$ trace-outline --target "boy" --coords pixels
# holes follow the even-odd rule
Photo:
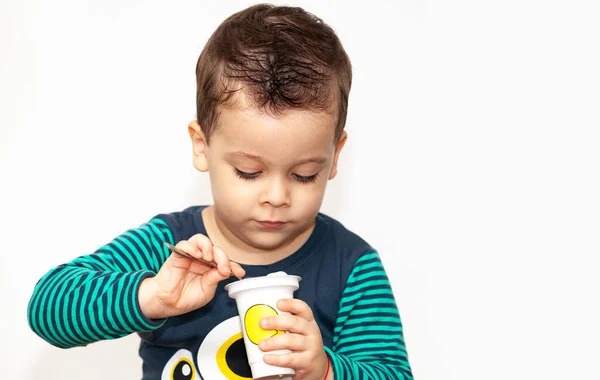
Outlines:
[[[336,176],[339,155],[347,138],[344,131],[351,80],[350,61],[332,29],[316,17],[299,8],[256,5],[231,16],[217,28],[200,55],[197,65],[197,120],[187,126],[193,147],[193,164],[197,170],[209,173],[215,204],[157,216],[148,223],[128,231],[90,255],[83,256],[51,270],[37,283],[27,311],[31,328],[51,344],[65,348],[84,345],[103,339],[113,339],[135,332],[139,334],[144,379],[251,379],[234,300],[230,299],[223,287],[237,276],[262,276],[278,270],[303,277],[294,299],[279,300],[278,309],[292,313],[261,319],[261,329],[289,331],[263,340],[259,345],[268,364],[294,368],[296,379],[412,379],[403,339],[400,319],[386,274],[375,250],[332,218],[319,213],[327,182]],[[216,262],[216,269],[170,253],[164,243],[174,244],[195,257]],[[292,354],[267,354],[276,349],[290,349]]]

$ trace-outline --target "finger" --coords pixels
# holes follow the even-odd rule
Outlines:
[[[207,272],[203,275],[203,283],[211,289],[211,292],[215,290],[219,282],[228,278],[230,274],[229,272],[225,275],[221,274],[219,270],[217,268],[213,268]]]
[[[210,265],[203,264],[181,255],[174,253],[170,256],[176,258],[176,266],[188,269],[193,268],[191,267],[197,268],[201,265],[211,269]],[[197,254],[196,247],[192,242],[183,240],[177,243],[176,247],[192,257],[197,257],[202,258],[202,256]]]
[[[230,266],[233,273],[236,277],[241,278],[245,276],[246,272],[242,267],[241,265],[236,262],[234,262],[230,260]]]
[[[283,367],[298,369],[307,368],[310,364],[310,360],[309,356],[305,353],[290,353],[286,354],[265,354],[262,359],[268,364],[276,366]]]
[[[196,234],[191,237],[188,241],[195,245],[196,257],[204,259],[208,261],[213,261],[213,247],[212,243],[208,237],[202,234]]]
[[[314,316],[310,307],[303,301],[299,299],[282,299],[277,302],[277,308],[282,311],[288,312],[292,314],[296,315],[310,322],[314,321]]]
[[[312,330],[308,321],[298,316],[289,314],[281,314],[276,316],[265,317],[260,320],[260,327],[265,330],[280,330],[298,334],[306,335],[310,334]]]
[[[214,246],[213,249],[214,257],[214,261],[217,265],[219,272],[221,275],[229,277],[231,272],[230,271],[230,261],[228,256],[221,248]]]
[[[279,334],[274,336],[267,339],[262,340],[258,345],[260,350],[265,352],[269,351],[286,349],[294,351],[306,351],[308,344],[305,336],[299,334],[289,333],[287,334]]]

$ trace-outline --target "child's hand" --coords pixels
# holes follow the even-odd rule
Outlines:
[[[260,323],[261,328],[268,330],[284,330],[290,333],[277,335],[259,342],[259,348],[263,351],[269,351],[283,349],[290,349],[292,354],[265,354],[264,361],[268,364],[284,367],[292,368],[297,372],[292,380],[322,380],[327,370],[328,362],[327,354],[325,352],[319,327],[314,319],[312,311],[306,303],[298,299],[286,299],[278,301],[277,306],[281,311],[286,311],[292,313],[263,318]]]
[[[236,276],[243,277],[245,271],[237,264],[229,261],[228,257],[219,247],[214,247],[208,238],[201,234],[196,234],[186,241],[179,242],[176,246],[192,256],[217,263],[217,269],[173,253],[165,262],[155,277],[145,279],[140,286],[138,297],[142,311],[147,318],[156,319],[179,315],[199,308],[207,304],[214,296],[218,283],[230,276],[230,268]]]

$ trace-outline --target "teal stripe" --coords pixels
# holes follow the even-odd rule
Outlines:
[[[369,271],[370,268],[371,270],[375,269],[375,273],[383,270],[383,266],[381,262],[379,261],[373,261],[369,262],[357,265],[353,270],[353,271],[356,276],[361,276],[368,275],[374,272]],[[361,271],[365,271],[365,273],[361,273],[359,275],[358,272],[363,272]]]
[[[396,358],[400,359],[400,352],[387,348],[376,347],[375,346],[368,348],[364,348],[363,351],[368,349],[371,356],[371,361],[373,361],[373,358],[378,356],[392,358]],[[337,345],[335,349],[338,354],[343,354],[350,351],[354,351],[355,347],[342,346],[341,348],[337,348]]]
[[[131,332],[137,331],[141,331],[142,327],[138,324],[138,320],[132,315],[130,307],[128,306],[129,302],[127,301],[131,300],[131,295],[132,291],[131,290],[134,286],[137,273],[132,273],[127,276],[127,284],[123,286],[123,294],[121,298],[122,306],[125,312],[125,316],[127,317],[127,321],[129,325],[133,328]]]
[[[152,258],[156,261],[156,269],[153,271],[158,272],[165,260],[164,249],[164,245],[162,242],[164,239],[162,234],[158,229],[158,233],[153,230],[157,228],[151,225],[147,225],[142,229],[145,233],[153,248],[152,254]]]
[[[92,281],[88,281],[83,287],[83,294],[81,298],[82,300],[80,307],[79,314],[81,322],[82,328],[85,332],[93,338],[93,341],[101,340],[101,337],[96,334],[91,327],[95,326],[90,320],[90,327],[87,323],[88,318],[85,312],[86,306],[92,301],[88,297],[91,285],[96,281],[95,277]]]
[[[380,281],[384,281],[389,288],[389,281],[385,272],[386,271],[378,271],[376,272],[371,272],[365,273],[359,276],[354,277],[347,282],[345,291],[350,292],[354,290],[362,285],[366,283],[371,283],[377,281],[382,282]]]
[[[126,234],[118,237],[113,240],[114,243],[117,243],[122,245],[126,245],[129,251],[128,253],[126,248],[122,249],[124,254],[131,259],[134,260],[137,266],[134,270],[146,269],[147,266],[142,256],[143,253],[128,240],[125,238]]]
[[[159,270],[160,266],[157,261],[156,256],[152,254],[152,245],[148,239],[146,239],[143,230],[140,229],[135,231],[141,236],[144,241],[141,241],[139,237],[135,233],[131,232],[124,234],[131,239],[140,247],[141,251],[139,251],[139,255],[146,259],[151,266],[151,268],[143,268],[152,270],[156,272]],[[148,252],[145,251],[146,245],[150,251]]]
[[[125,320],[122,315],[123,315],[121,308],[122,298],[121,294],[124,289],[124,283],[128,276],[129,275],[123,275],[119,280],[116,286],[117,290],[116,295],[114,300],[115,314],[118,320],[123,327],[124,331],[122,332],[131,332],[135,331]]]
[[[73,289],[71,293],[73,295],[73,299],[71,305],[71,312],[70,314],[72,325],[77,334],[78,334],[88,341],[92,342],[92,340],[89,335],[82,331],[76,317],[77,317],[77,302],[79,299],[79,292],[78,292]]]
[[[175,245],[174,238],[169,228],[167,223],[162,220],[158,218],[154,218],[149,226],[152,230],[156,230],[155,232],[157,236],[162,236],[163,240],[160,244],[159,252],[162,253],[163,263],[167,259],[169,255],[169,251],[164,244],[164,241],[168,242],[173,245]],[[164,228],[160,228],[154,224],[158,224],[165,227]],[[166,240],[164,238],[166,234]]]
[[[81,337],[77,337],[71,329],[67,319],[68,312],[67,311],[68,306],[70,305],[69,300],[71,293],[70,291],[65,292],[65,288],[69,282],[64,280],[62,286],[58,293],[60,294],[64,294],[64,299],[61,300],[63,305],[62,310],[62,322],[65,327],[66,331],[62,331],[63,334],[67,336],[70,340],[69,345],[77,344],[82,345],[86,342]],[[55,320],[59,321],[59,311],[60,309],[57,304],[55,307]]]
[[[378,347],[378,345],[374,345],[371,343],[359,343],[362,341],[369,339],[377,340],[381,340],[381,342],[398,340],[398,336],[392,336],[389,334],[384,334],[378,333],[380,334],[371,333],[373,334],[362,334],[354,337],[350,336],[340,336],[340,340],[338,342],[339,345],[357,342],[359,342],[351,347],[355,349],[363,347],[368,348],[374,347]]]
[[[107,338],[106,333],[100,330],[95,316],[96,312],[94,305],[97,300],[97,296],[100,288],[102,288],[105,276],[99,276],[96,280],[94,284],[94,288],[93,289],[92,294],[89,299],[90,301],[87,306],[88,315],[90,324],[94,329],[96,333],[104,339]]]
[[[378,379],[381,375],[377,373],[373,367],[374,366],[370,363],[368,364],[359,362],[361,361],[354,361],[354,362],[363,372],[367,372],[369,374],[369,378],[374,379]],[[388,373],[389,375],[389,371],[384,371]],[[392,378],[390,377],[385,377],[388,378]]]
[[[375,318],[370,321],[360,320],[363,326],[359,326],[351,328],[350,329],[347,325],[338,335],[342,336],[359,332],[376,331],[389,333],[401,333],[403,330],[399,324],[394,326],[388,325],[382,325],[378,324],[378,320]],[[401,322],[398,319],[397,322]]]
[[[146,331],[156,329],[164,324],[164,322],[159,325],[153,325],[147,322],[146,318],[139,307],[138,299],[139,287],[143,281],[142,277],[146,274],[142,272],[136,277],[134,286],[132,286],[131,298],[133,310],[135,314],[134,318],[136,318],[137,322],[142,326],[141,331]]]
[[[368,301],[368,303],[376,303],[380,302],[384,300],[393,300],[393,293],[391,289],[387,288],[380,287],[373,289],[367,289],[361,293],[357,293],[351,296],[343,296],[341,302],[340,307],[342,308],[354,305],[354,302],[358,300],[363,301]],[[381,297],[375,298],[375,296],[392,296],[392,298],[386,297]],[[363,299],[363,297],[370,297],[367,299]],[[361,302],[361,304],[365,305],[365,302]]]
[[[55,270],[49,272],[39,281],[34,290],[31,301],[30,322],[31,326],[38,334],[46,336],[48,332],[44,329],[41,306],[46,305],[45,300],[47,296],[46,290],[49,285],[57,281],[58,277],[67,275],[67,272],[58,272]],[[53,277],[49,276],[53,275]]]
[[[106,245],[99,249],[99,251],[104,250],[111,252],[112,254],[111,258],[116,259],[121,265],[124,271],[124,272],[128,272],[132,271],[132,268],[124,260],[121,256],[121,253],[119,253],[113,249],[110,245]],[[114,271],[118,268],[113,268]],[[121,270],[118,271],[121,272]]]
[[[141,326],[140,331],[148,330],[152,328],[147,322],[141,311],[138,307],[138,301],[137,303],[138,297],[139,287],[142,281],[142,277],[146,274],[142,272],[137,275],[133,284],[132,285],[131,299],[131,303],[134,314],[132,317],[136,322],[137,324]]]
[[[54,302],[53,299],[57,293],[62,294],[58,289],[53,289],[51,292],[46,305],[47,316],[48,316],[46,320],[52,333],[57,340],[61,342],[61,344],[66,345],[72,344],[76,343],[79,339],[74,336],[72,338],[67,335],[64,330],[60,327],[58,323],[53,323],[50,315],[53,309],[55,318],[54,321],[59,322],[58,311],[60,310],[59,306],[60,302]],[[76,278],[80,274],[76,271],[74,271],[66,275],[62,281],[63,289],[72,279]],[[64,302],[66,301],[60,299],[56,301],[60,301]],[[56,330],[53,328],[56,327]]]
[[[115,333],[119,332],[121,331],[118,326],[113,317],[113,288],[111,285],[107,290],[106,294],[107,300],[106,311],[107,309],[107,316],[108,322],[112,325],[111,330]]]
[[[374,302],[370,302],[365,300],[360,300],[360,302],[340,308],[337,314],[341,314],[352,310],[358,305],[375,305],[377,306],[390,305],[393,307],[374,307],[371,309],[358,309],[354,311],[354,315],[362,315],[374,312],[373,308],[378,312],[392,312],[396,314],[398,313],[397,309],[395,306],[395,301],[392,299],[378,299]]]
[[[365,264],[365,262],[368,262],[372,260],[377,260],[375,261],[380,262],[380,260],[379,256],[377,252],[369,252],[371,253],[366,253],[361,256],[355,263],[354,268],[358,270],[360,266]]]
[[[123,238],[119,236],[110,243],[114,246],[120,251],[122,255],[129,259],[134,267],[127,272],[135,271],[143,268],[145,266],[139,262],[138,258],[134,250],[128,251],[123,242],[122,243]]]
[[[391,290],[389,280],[380,279],[376,280],[356,282],[350,285],[346,285],[346,289],[344,289],[344,294],[357,292],[360,290],[368,288],[377,286],[383,289]]]
[[[377,322],[377,325],[394,326],[400,322],[400,321],[399,317],[383,317],[377,316],[379,317],[373,318],[373,322]],[[364,324],[363,321],[365,319],[359,319],[355,320],[350,320],[345,322],[344,326],[345,330],[346,328],[350,328],[353,326],[361,326]],[[342,326],[336,326],[336,328],[340,328],[340,330]]]
[[[40,313],[39,317],[41,322],[46,321],[48,325],[49,331],[45,330],[47,335],[52,337],[52,339],[58,342],[61,342],[60,338],[55,331],[50,319],[51,315],[52,304],[52,300],[56,292],[54,285],[58,280],[64,281],[68,281],[72,278],[74,278],[79,275],[84,270],[74,270],[72,271],[66,271],[57,273],[55,277],[52,280],[47,286],[48,290],[44,292],[44,297],[41,303],[46,310],[46,318],[45,320],[42,312],[42,308],[40,308]]]
[[[153,271],[158,272],[163,262],[161,254],[162,249],[161,244],[157,242],[156,237],[152,234],[152,230],[148,227],[145,227],[140,233],[144,238],[148,244],[151,249],[150,256],[153,261],[154,265]]]
[[[112,302],[111,285],[120,274],[112,273],[106,284],[103,288],[102,295],[98,299],[98,308],[97,306],[98,313],[98,317],[100,325],[110,334],[114,334],[117,330],[117,329],[110,326],[108,324],[105,320],[103,311],[107,310],[107,318],[110,312],[109,305]],[[103,298],[104,294],[107,294],[108,303],[107,304],[107,309],[103,308]]]
[[[99,267],[104,270],[110,270],[111,268],[97,258],[97,255],[92,254],[87,256],[75,258],[69,265],[73,266],[86,268],[95,271],[99,270],[95,267]]]

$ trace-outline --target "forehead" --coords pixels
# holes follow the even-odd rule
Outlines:
[[[334,151],[334,142],[336,117],[334,113],[322,111],[318,112],[307,110],[288,110],[279,114],[274,114],[243,103],[238,102],[237,107],[224,107],[220,109],[219,127],[215,130],[211,139],[211,145],[216,144],[222,149],[228,151],[241,151],[260,156],[273,161],[286,162],[304,158],[310,155],[316,155],[327,156]]]

